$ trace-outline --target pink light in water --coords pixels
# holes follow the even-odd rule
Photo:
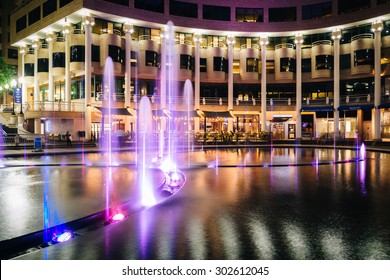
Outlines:
[[[360,159],[365,159],[366,153],[366,148],[364,143],[363,143],[360,148]]]
[[[116,214],[112,217],[113,222],[114,221],[119,221],[123,220],[125,216],[124,215],[123,213],[118,213]]]

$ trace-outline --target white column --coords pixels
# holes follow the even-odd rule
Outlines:
[[[34,121],[34,134],[42,134],[41,127],[41,119],[39,118],[35,118]]]
[[[194,67],[195,67],[194,79],[195,85],[194,84],[195,89],[194,94],[194,109],[199,111],[200,107],[200,44],[202,40],[202,38],[201,34],[197,33],[196,32],[193,36],[194,41],[195,45],[195,54],[194,52],[195,58],[195,63]],[[194,123],[195,129],[194,127],[195,132],[199,132],[200,130],[200,121],[199,117],[194,119]]]
[[[71,93],[71,83],[70,62],[70,40],[71,32],[72,28],[68,22],[66,22],[64,28],[65,48],[65,93],[64,100],[60,101],[65,103],[65,110],[66,110],[70,109]],[[64,106],[61,106],[62,110]]]
[[[48,89],[48,108],[49,110],[53,110],[54,108],[54,82],[52,70],[53,66],[53,39],[54,41],[56,37],[55,35],[51,33],[52,34],[48,34],[46,39],[48,43],[49,56],[48,61],[49,74]]]
[[[125,39],[125,100],[124,107],[126,108],[130,108],[131,82],[131,34],[134,32],[132,24],[128,23],[124,23]]]
[[[383,28],[383,23],[380,21],[375,21],[372,25],[372,29],[374,32],[374,66],[374,103],[375,109],[374,107],[375,112],[374,125],[374,141],[381,141],[380,121],[380,110],[378,107],[381,103],[381,32]]]
[[[267,95],[266,88],[266,45],[268,44],[268,40],[267,36],[261,36],[260,38],[261,50],[261,131],[267,131],[266,118],[266,93]]]
[[[40,93],[39,89],[38,70],[38,51],[40,44],[39,40],[34,40],[32,44],[32,45],[34,49],[34,96],[33,94],[34,100],[34,106],[33,110],[39,110],[40,108]]]
[[[302,118],[301,114],[302,104],[302,56],[301,49],[303,41],[303,37],[302,34],[298,34],[295,36],[296,52],[296,138],[298,141],[302,139]]]
[[[25,81],[25,55],[27,51],[28,50],[26,46],[21,46],[23,47],[20,47],[21,61],[21,78],[19,82],[21,83],[22,89],[22,102],[21,106],[23,106],[23,104],[27,104],[27,87]]]
[[[228,109],[229,111],[233,111],[233,47],[235,43],[235,37],[232,35],[228,35],[227,39],[228,49]],[[228,131],[233,131],[233,119],[229,117],[228,122]]]
[[[92,51],[92,27],[94,24],[94,18],[91,16],[83,16],[83,20],[85,31],[85,64],[84,62],[85,68],[85,103],[84,101],[85,117],[84,127],[85,135],[85,140],[90,140],[91,138],[92,125],[91,110],[91,83],[92,59],[91,55]]]
[[[338,109],[340,105],[340,46],[341,30],[338,29],[332,32],[332,38],[334,42],[333,48],[334,62],[334,94],[333,92],[334,98],[334,136],[336,141],[340,138],[339,121],[339,113]]]

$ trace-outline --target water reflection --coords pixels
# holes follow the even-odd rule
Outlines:
[[[162,204],[129,217],[122,222],[77,238],[64,246],[55,246],[24,256],[28,259],[44,258],[44,254],[50,259],[78,258],[83,259],[388,259],[390,255],[390,188],[390,155],[368,152],[366,161],[338,163],[340,161],[353,159],[356,155],[355,151],[328,149],[324,150],[275,148],[271,149],[235,149],[193,151],[189,162],[187,154],[178,154],[184,165],[191,164],[185,171],[187,179],[186,185],[181,192]],[[100,211],[105,202],[104,187],[108,173],[106,168],[99,166],[100,155],[91,154],[83,159],[93,166],[55,166],[2,169],[0,206],[4,209],[0,215],[3,227],[0,232],[2,238],[42,227],[44,186],[48,185],[48,203],[53,203],[60,216],[69,219]],[[125,165],[125,161],[131,162],[132,152],[113,155],[121,166],[112,168],[112,182],[119,202],[130,201],[135,194],[136,174],[131,165]],[[218,175],[215,168],[206,168],[207,164],[218,159],[219,164]],[[78,156],[74,155],[68,158],[67,162],[78,162]],[[62,162],[62,158],[49,158],[50,163]],[[29,213],[34,210],[34,219],[32,214],[19,218],[20,212]],[[266,168],[261,165],[265,163],[282,165]],[[11,212],[16,207],[20,208],[18,215]],[[319,164],[332,161],[338,164]],[[20,219],[12,219],[3,213]]]

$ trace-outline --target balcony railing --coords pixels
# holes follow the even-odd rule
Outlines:
[[[57,111],[80,112],[84,112],[85,104],[83,99],[79,100],[73,100],[70,102],[56,101],[32,102],[24,103],[22,108],[23,112],[30,111]],[[374,104],[374,94],[354,94],[352,95],[340,96],[340,106],[345,105],[363,105]],[[303,97],[301,101],[302,107],[329,106],[334,106],[334,97],[324,98],[314,98]],[[296,104],[296,97],[288,98],[284,97],[280,98],[267,96],[266,103],[267,107],[278,106],[290,106],[293,111]],[[238,107],[256,107],[257,111],[261,105],[261,97],[254,98],[233,98],[233,106]],[[208,105],[228,107],[228,97],[200,97],[199,102],[201,106],[206,106]],[[173,97],[166,100],[167,103],[175,105],[183,105],[187,104],[183,97]],[[93,100],[93,106],[102,106],[103,96],[100,92]],[[12,103],[5,105],[0,105],[0,112],[11,113],[13,109]],[[132,94],[130,98],[130,101],[133,105],[139,103],[143,96]],[[160,96],[148,96],[152,104],[161,104]],[[117,93],[115,101],[118,102],[124,102],[125,98],[123,93]],[[390,95],[381,95],[381,102],[382,104],[390,102]],[[15,104],[14,110],[15,114],[20,112],[20,104]],[[196,103],[193,97],[190,101],[191,106]]]
[[[275,46],[275,51],[276,49],[287,48],[294,49],[294,45],[290,43],[286,43],[284,44],[279,44]]]
[[[245,45],[241,45],[241,49],[260,49],[260,46],[256,44],[243,44]]]
[[[321,41],[317,41],[312,43],[312,47],[322,45],[332,45],[332,42],[329,40],[319,40]]]
[[[369,33],[366,33],[357,35],[351,37],[351,42],[356,40],[363,39],[373,39],[373,34]]]

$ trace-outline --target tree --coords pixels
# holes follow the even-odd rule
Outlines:
[[[3,96],[5,93],[5,85],[10,85],[11,80],[14,79],[15,79],[16,73],[15,69],[10,65],[9,65],[4,57],[0,56],[0,96]]]

